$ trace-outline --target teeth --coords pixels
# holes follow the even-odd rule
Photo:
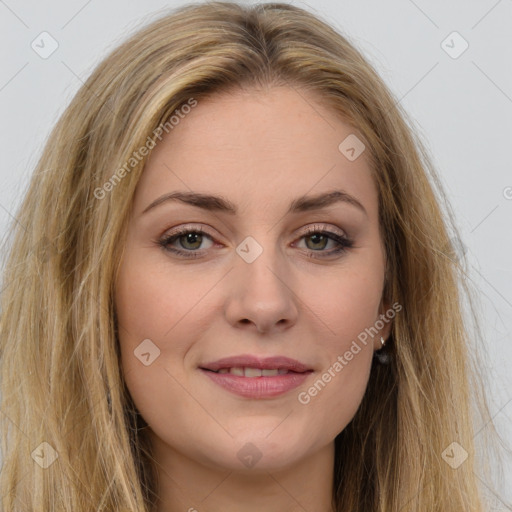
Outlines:
[[[234,367],[232,368],[223,368],[218,370],[217,373],[221,374],[225,374],[230,373],[237,376],[247,377],[251,378],[256,377],[269,377],[286,374],[289,372],[285,369],[260,369],[249,367]]]
[[[262,375],[262,370],[260,369],[246,367],[244,370],[244,376],[247,377],[261,377]]]

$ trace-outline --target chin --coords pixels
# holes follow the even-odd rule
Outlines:
[[[275,418],[269,429],[267,423],[261,430],[247,429],[238,435],[233,435],[233,439],[217,454],[216,461],[211,461],[230,470],[245,473],[254,473],[281,470],[293,465],[299,459],[305,455],[305,439],[295,434],[288,428],[278,432],[277,424]],[[213,449],[218,452],[220,445],[208,449],[211,455]],[[252,431],[248,435],[248,430]]]
[[[263,474],[270,472],[281,471],[293,466],[302,455],[295,450],[287,447],[283,447],[279,450],[265,446],[258,445],[249,441],[243,445],[239,450],[228,450],[217,457],[209,457],[207,465],[218,469],[221,468],[238,473],[250,475]]]

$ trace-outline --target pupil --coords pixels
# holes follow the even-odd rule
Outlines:
[[[325,236],[321,234],[314,234],[309,237],[309,238],[313,240],[313,244],[321,243],[323,240],[324,242],[327,240]],[[326,245],[324,244],[319,248],[322,248]]]
[[[185,244],[189,244],[188,243],[192,244],[196,243],[197,245],[197,240],[193,240],[196,238],[201,237],[201,235],[197,233],[187,233],[189,234],[185,235]],[[199,245],[200,243],[201,239],[200,241],[199,239]]]

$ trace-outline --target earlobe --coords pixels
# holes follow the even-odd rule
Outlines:
[[[383,345],[381,342],[381,337],[384,339],[384,345],[385,344],[390,335],[394,314],[391,317],[389,314],[390,310],[394,313],[394,311],[392,307],[390,301],[383,297],[380,304],[379,313],[379,318],[376,322],[376,326],[377,326],[379,330],[379,334],[376,338],[375,343],[375,351],[380,350]]]
[[[374,357],[380,364],[385,365],[389,364],[391,362],[392,356],[389,350],[387,350],[385,346],[386,340],[381,335],[380,339],[381,347],[380,349],[375,351],[374,353]]]
[[[383,297],[379,309],[379,318],[376,322],[376,326],[379,330],[379,334],[375,337],[374,346],[374,357],[378,363],[386,365],[390,363],[392,357],[388,343],[391,331],[393,319],[395,315],[395,311],[391,306],[390,301]]]

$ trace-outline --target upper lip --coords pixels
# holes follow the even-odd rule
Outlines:
[[[212,362],[200,365],[200,368],[215,371],[224,368],[233,368],[248,367],[260,369],[283,369],[296,372],[305,372],[313,369],[294,359],[289,358],[285,356],[276,356],[263,358],[250,355],[240,355],[238,356],[226,357]]]

